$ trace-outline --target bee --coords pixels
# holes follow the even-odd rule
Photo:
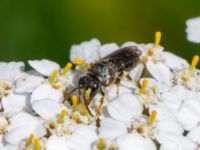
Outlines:
[[[124,72],[127,72],[135,68],[140,60],[140,56],[142,52],[135,46],[127,46],[129,47],[124,47],[114,52],[94,63],[90,64],[90,67],[84,75],[79,79],[77,88],[79,91],[79,95],[82,97],[87,109],[91,116],[93,116],[88,106],[91,102],[94,96],[100,92],[104,97],[104,91],[103,93],[102,87],[107,87],[114,83],[119,83],[120,79]],[[102,97],[100,105],[102,105],[103,101]]]

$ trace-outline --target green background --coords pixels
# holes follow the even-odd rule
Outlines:
[[[30,59],[36,59],[47,58],[59,62],[63,67],[68,60],[68,57],[70,46],[95,37],[101,40],[102,43],[113,42],[120,44],[126,41],[144,42],[145,43],[154,41],[154,32],[160,30],[163,34],[161,43],[166,49],[184,57],[190,61],[194,54],[199,54],[200,45],[188,42],[186,38],[185,27],[186,29],[185,20],[192,17],[200,16],[200,0],[151,0],[146,1],[140,0],[0,0],[0,61],[4,61],[19,60],[26,61]]]

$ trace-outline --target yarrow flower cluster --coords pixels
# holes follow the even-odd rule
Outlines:
[[[1,110],[0,117],[0,149],[5,150],[109,150],[183,150],[200,150],[200,71],[197,67],[199,56],[195,55],[190,64],[184,59],[170,52],[166,51],[160,44],[161,36],[161,32],[155,32],[155,43],[144,44],[140,44],[133,42],[126,42],[122,46],[112,43],[101,45],[100,41],[96,39],[84,42],[79,45],[72,45],[70,52],[70,61],[63,68],[55,62],[46,59],[38,60],[30,60],[28,63],[32,69],[26,72],[24,62],[0,62],[0,106]],[[80,93],[75,90],[78,86],[79,78],[86,73],[91,64],[114,52],[123,47],[136,46],[142,53],[139,64],[129,72],[126,72],[129,78],[124,76],[119,80],[119,85],[113,84],[107,87],[102,86],[102,89],[105,94],[103,104],[101,93],[97,93],[88,106],[79,98]],[[88,107],[92,114],[88,111]]]

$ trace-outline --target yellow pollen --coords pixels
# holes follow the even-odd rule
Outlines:
[[[198,65],[199,57],[198,55],[195,55],[193,58],[191,65],[191,69],[193,70],[196,69],[197,63]]]
[[[65,76],[67,73],[72,67],[72,63],[68,62],[70,63],[67,63],[64,69],[63,68],[62,76]]]
[[[160,43],[162,34],[160,33],[162,32],[158,31],[155,33],[155,47],[158,47]]]
[[[78,99],[76,95],[73,95],[72,98],[72,102],[73,106],[77,106],[78,104]]]
[[[154,49],[150,48],[148,51],[148,55],[151,56],[153,56],[155,53]]]
[[[34,150],[41,150],[40,140],[37,138],[34,140]]]
[[[57,75],[58,75],[58,70],[54,70],[49,80],[52,85],[55,83]]]
[[[34,138],[34,134],[32,132],[29,136],[29,137],[26,142],[26,147],[27,147],[32,144],[32,142]]]
[[[79,124],[82,123],[82,122],[79,116],[75,113],[73,113],[72,117],[75,122]]]
[[[89,116],[89,113],[85,105],[86,104],[81,103],[80,106],[86,116]]]
[[[145,78],[142,82],[142,83],[140,91],[142,94],[146,94],[147,93],[146,88],[148,84],[148,80],[146,79]]]
[[[156,86],[152,86],[151,89],[154,93],[157,87]]]
[[[151,114],[148,124],[151,125],[149,126],[153,125],[156,119],[157,113],[156,111],[152,111]]]
[[[189,77],[187,73],[185,72],[183,72],[181,78],[182,80],[186,82],[187,81],[189,80]]]
[[[67,113],[67,112],[64,108],[58,118],[57,122],[59,123],[63,123],[64,122],[64,118]]]
[[[74,61],[76,65],[80,65],[84,64],[84,62],[80,57],[76,57]]]
[[[104,138],[99,138],[98,141],[97,148],[101,150],[105,149],[106,147],[105,141]]]

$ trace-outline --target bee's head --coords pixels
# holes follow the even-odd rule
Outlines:
[[[99,81],[90,75],[86,75],[80,78],[78,83],[80,95],[81,96],[83,97],[86,104],[88,105],[92,99],[96,94],[99,91],[100,85]]]

